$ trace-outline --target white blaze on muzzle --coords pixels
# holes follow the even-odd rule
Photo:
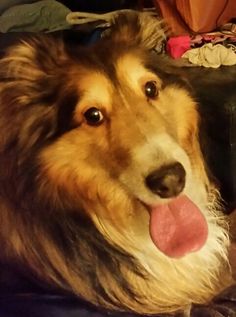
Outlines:
[[[199,183],[199,179],[195,182],[190,161],[187,154],[169,134],[164,133],[155,137],[148,138],[146,143],[132,150],[132,164],[121,174],[120,179],[128,188],[132,195],[146,205],[150,215],[150,221],[149,230],[152,241],[159,250],[168,256],[177,258],[182,257],[188,253],[197,251],[203,247],[206,242],[208,235],[208,229],[206,220],[196,203],[192,201],[192,192],[197,190]],[[147,177],[152,175],[153,171],[157,171],[161,171],[160,179],[168,179],[167,186],[171,185],[171,181],[176,182],[176,187],[179,181],[182,182],[181,187],[176,192],[173,190],[169,192],[169,195],[163,195],[163,192],[152,190],[153,188],[147,185]],[[163,168],[163,166],[171,166],[171,168]],[[157,172],[157,180],[159,183],[158,176]],[[177,177],[175,174],[177,169]]]

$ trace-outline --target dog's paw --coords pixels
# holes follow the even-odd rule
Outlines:
[[[192,317],[236,317],[236,285],[233,285],[225,290],[213,299],[211,303],[207,306],[195,305],[192,307],[190,315]]]

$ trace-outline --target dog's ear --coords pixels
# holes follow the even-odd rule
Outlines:
[[[162,42],[166,37],[166,28],[163,21],[152,15],[146,12],[141,12],[132,11],[128,12],[119,14],[114,18],[109,35],[113,41],[121,45],[136,46],[142,46],[148,49],[153,49]]]
[[[31,37],[21,39],[18,44],[16,43],[12,46],[9,47],[5,55],[1,61],[0,75],[2,80],[9,85],[17,82],[19,86],[24,86],[28,88],[35,88],[35,84],[39,84],[39,80],[44,81],[45,86],[40,93],[43,92],[48,85],[47,80],[55,75],[60,67],[63,57],[65,56],[64,51],[64,46],[63,42],[47,35],[35,35]]]
[[[50,138],[56,129],[55,114],[55,107],[51,107],[57,100],[63,84],[64,77],[61,72],[63,65],[63,60],[67,61],[64,53],[63,43],[54,39],[49,36],[44,35],[42,36],[35,36],[22,41],[19,43],[10,47],[0,62],[0,98],[1,108],[0,113],[1,117],[0,124],[0,129],[4,131],[5,135],[0,141],[0,147],[6,146],[7,142],[17,143],[19,147],[27,149],[26,151],[40,140],[46,140]]]

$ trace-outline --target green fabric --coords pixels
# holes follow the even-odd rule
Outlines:
[[[29,4],[23,4],[14,6],[4,12],[0,17],[0,32],[4,33],[9,32],[51,32],[64,29],[68,29],[72,27],[70,26],[66,20],[66,16],[71,12],[67,7],[60,3],[54,0],[43,0],[35,3]]]
[[[0,0],[0,14],[1,14],[6,10],[13,6],[21,4],[32,3],[38,1],[36,0]]]

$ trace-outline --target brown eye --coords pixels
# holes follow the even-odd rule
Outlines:
[[[84,116],[86,120],[87,124],[92,125],[100,125],[103,121],[104,117],[101,111],[95,107],[90,107],[84,114]]]
[[[154,81],[150,81],[146,82],[144,89],[145,89],[145,94],[148,98],[153,99],[157,97],[158,96],[158,92],[157,83]]]

